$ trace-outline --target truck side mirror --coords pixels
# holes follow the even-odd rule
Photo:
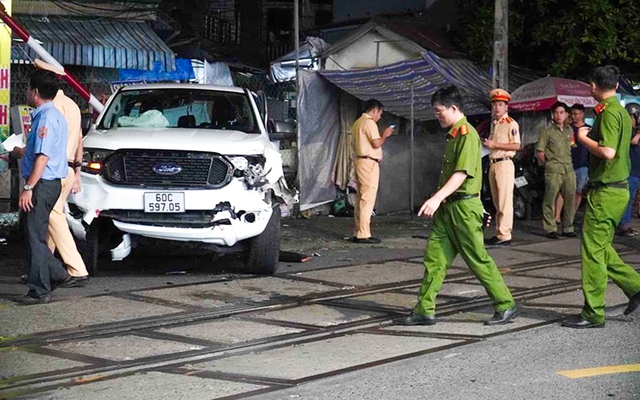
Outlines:
[[[81,116],[81,123],[82,135],[84,136],[87,134],[91,127],[92,121],[92,115],[89,113],[82,113]]]

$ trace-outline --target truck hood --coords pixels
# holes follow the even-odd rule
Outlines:
[[[229,130],[174,128],[118,128],[109,130],[92,130],[85,138],[83,143],[84,147],[110,150],[127,149],[172,149],[179,150],[212,152],[229,155],[250,155],[265,154],[267,148],[273,150],[277,149],[264,134],[247,134],[241,131]]]

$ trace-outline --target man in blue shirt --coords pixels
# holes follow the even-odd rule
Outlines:
[[[28,103],[36,108],[32,113],[32,125],[29,133],[21,162],[21,171],[26,183],[19,198],[19,206],[23,214],[28,238],[29,290],[25,297],[16,300],[22,303],[31,304],[50,302],[51,298],[50,292],[58,285],[69,279],[69,275],[61,262],[54,257],[47,245],[49,216],[61,192],[61,179],[67,176],[67,123],[64,117],[54,106],[52,101],[59,87],[57,74],[49,71],[37,70],[31,77],[27,94]]]

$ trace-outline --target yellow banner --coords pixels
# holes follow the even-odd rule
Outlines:
[[[2,22],[0,22],[0,139],[5,140],[9,135],[10,123],[9,119],[10,95],[10,76],[11,54],[11,30]],[[11,15],[11,0],[1,0],[8,14]]]

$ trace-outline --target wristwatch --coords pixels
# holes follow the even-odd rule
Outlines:
[[[33,188],[34,187],[28,184],[25,184],[23,188],[24,191],[31,191]]]

